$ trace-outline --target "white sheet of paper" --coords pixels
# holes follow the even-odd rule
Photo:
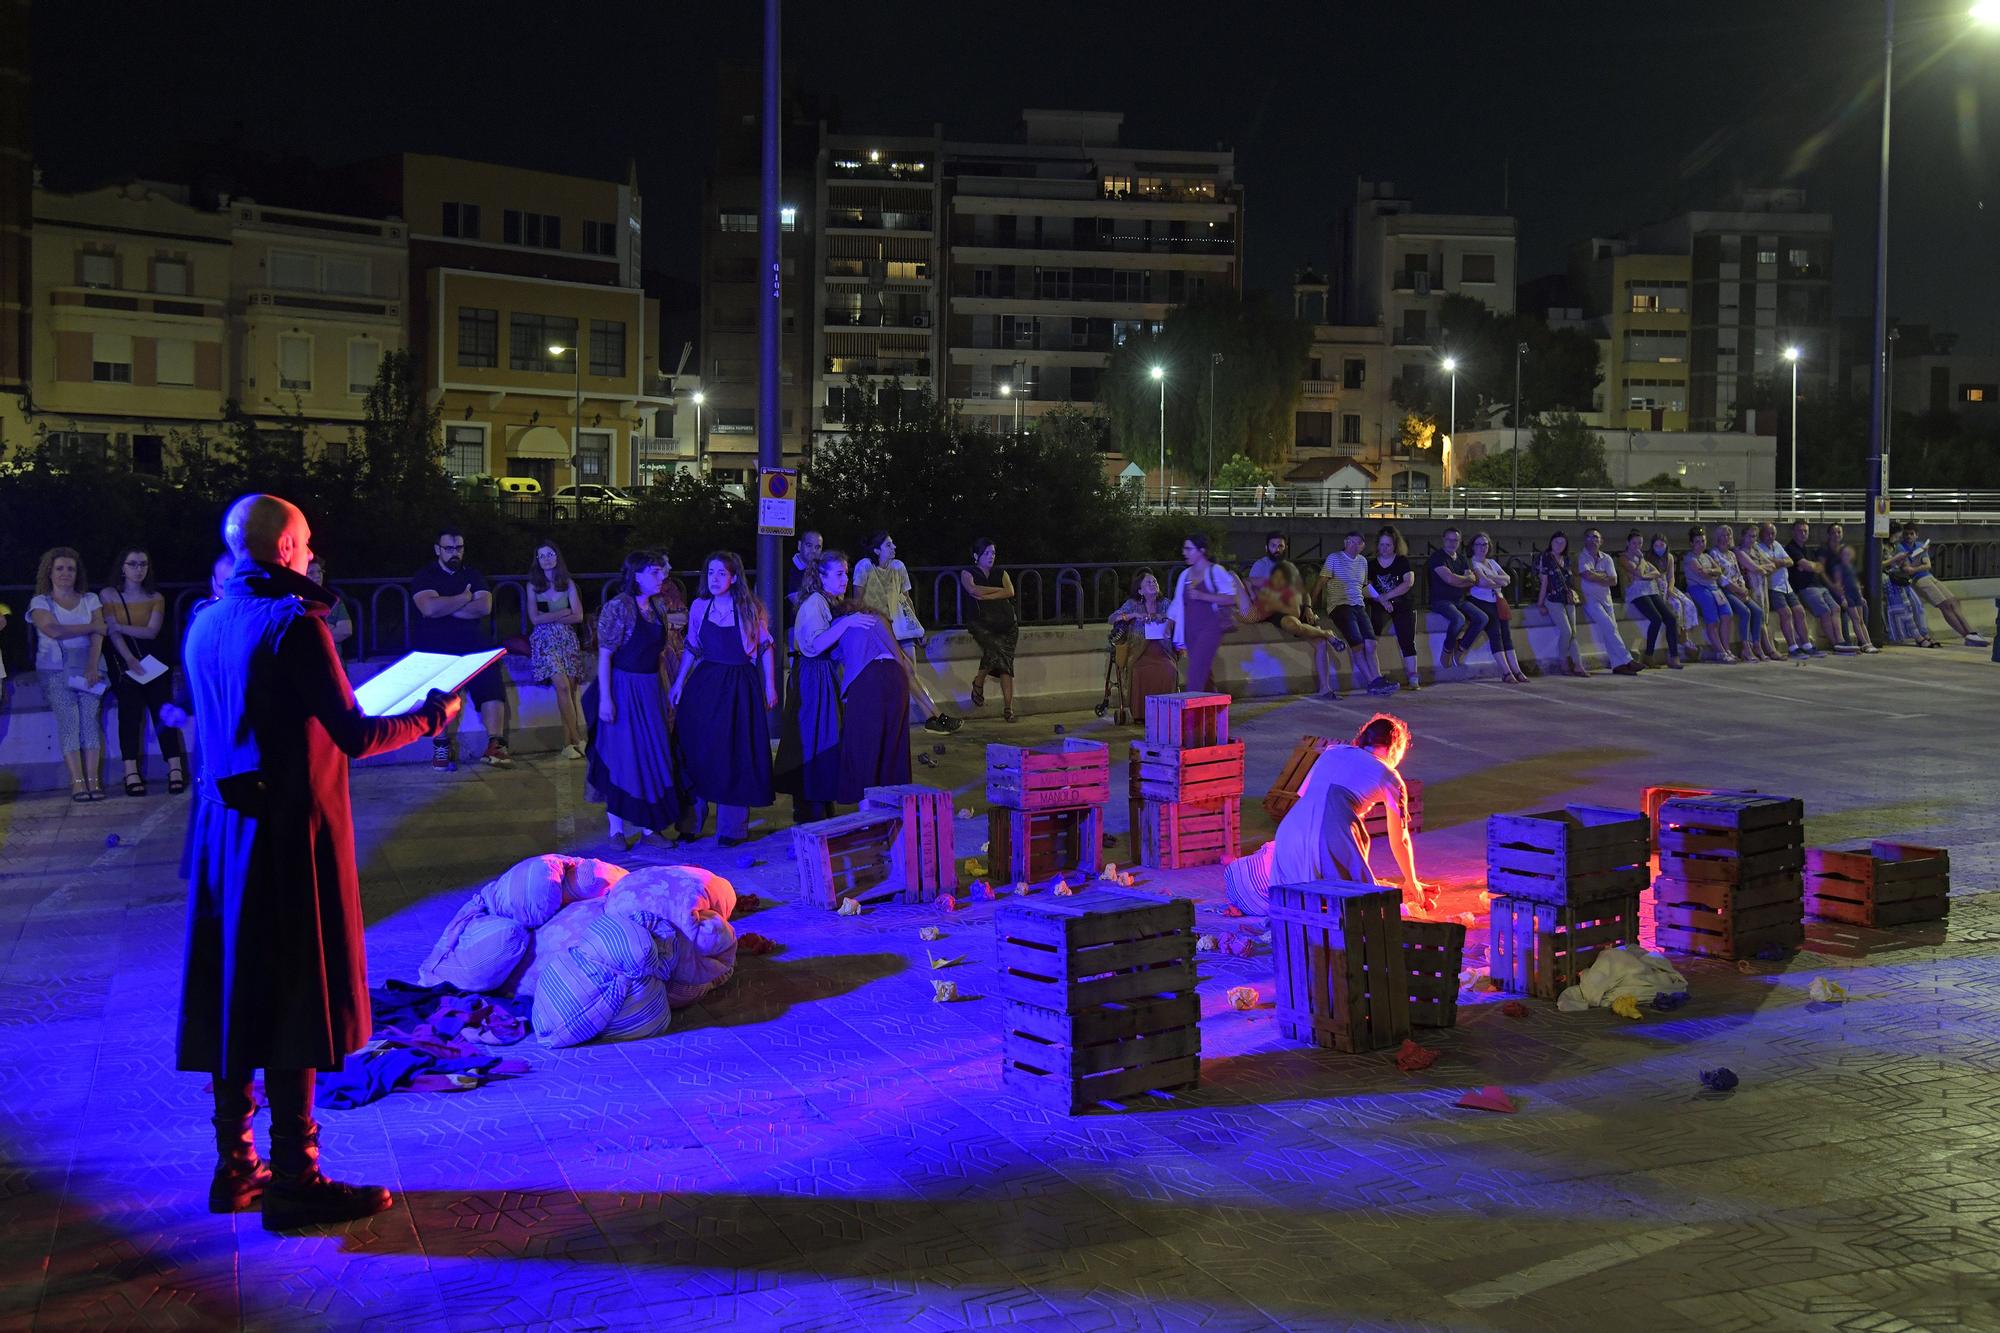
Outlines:
[[[128,669],[127,676],[136,683],[144,684],[166,673],[168,668],[155,657],[149,654],[142,658],[137,666]]]
[[[1148,640],[1157,640],[1165,638],[1167,626],[1162,622],[1147,622],[1144,627],[1144,637]]]
[[[446,694],[456,693],[476,674],[504,654],[504,649],[497,648],[464,655],[417,652],[408,654],[355,689],[356,702],[364,714],[375,717],[399,716],[418,708],[433,689]]]
[[[101,676],[94,687],[88,684],[83,676],[73,674],[68,677],[68,684],[72,690],[97,696],[103,695],[108,687],[108,683]]]

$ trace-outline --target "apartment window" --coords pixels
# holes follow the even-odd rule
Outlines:
[[[1042,299],[1069,300],[1072,292],[1072,275],[1069,269],[1038,269],[1037,274],[1039,289],[1039,294]]]
[[[1342,385],[1343,389],[1356,390],[1365,387],[1366,361],[1362,358],[1349,357],[1343,360]]]
[[[1146,302],[1151,300],[1151,272],[1147,270],[1120,270],[1113,273],[1113,299],[1119,301]]]
[[[887,261],[886,276],[889,280],[913,281],[928,279],[928,264],[923,261],[901,260]]]
[[[583,249],[586,253],[609,256],[615,255],[617,234],[614,223],[586,220],[582,224]]]
[[[1327,412],[1297,411],[1295,415],[1295,445],[1304,448],[1321,448],[1330,447],[1332,443],[1332,414]]]
[[[1688,340],[1685,332],[1669,329],[1627,334],[1625,359],[1629,362],[1678,363],[1687,360]]]
[[[376,380],[378,367],[381,359],[381,344],[374,339],[351,339],[348,344],[348,391],[351,395],[364,396],[370,392]]]
[[[477,240],[480,236],[480,207],[477,203],[445,202],[442,206],[442,235]]]
[[[570,370],[568,357],[574,353],[551,355],[548,349],[553,345],[572,349],[576,346],[577,322],[574,318],[534,314],[512,313],[510,317],[510,369],[550,372]]]
[[[160,386],[191,387],[194,383],[194,344],[188,339],[161,338],[155,342],[155,382]]]
[[[503,212],[503,239],[504,243],[551,249],[561,249],[561,221],[558,216],[510,209]]]
[[[1461,283],[1490,284],[1496,282],[1496,256],[1489,253],[1469,253],[1461,256]]]
[[[296,290],[316,290],[318,286],[318,267],[313,255],[273,249],[268,262],[269,279],[272,287]]]
[[[759,229],[757,215],[754,211],[740,210],[722,210],[719,214],[718,223],[720,231],[727,232],[754,233]]]
[[[331,293],[350,295],[367,295],[370,287],[370,274],[369,263],[365,258],[345,256],[333,256],[325,259],[323,267],[324,291]]]
[[[498,326],[497,310],[460,307],[458,313],[458,346],[457,365],[466,368],[497,368]]]
[[[445,428],[444,468],[453,478],[467,478],[483,474],[486,470],[486,432],[483,426],[452,425]]]
[[[992,268],[975,268],[973,274],[973,291],[976,296],[989,297],[996,294],[996,274]]]
[[[1418,308],[1404,310],[1400,341],[1411,344],[1424,344],[1427,340],[1427,319],[1425,310]]]
[[[1811,265],[1811,256],[1809,250],[1802,248],[1791,248],[1788,253],[1789,265],[1794,269],[1802,269]]]
[[[1760,248],[1757,253],[1757,264],[1762,265],[1775,265],[1777,261],[1777,252],[1774,248],[1768,249]]]
[[[280,335],[279,342],[280,389],[294,391],[310,391],[312,387],[312,342],[310,337],[299,335]]]
[[[153,262],[153,292],[164,295],[187,295],[189,290],[189,269],[187,260],[162,258]]]
[[[1106,175],[1102,182],[1102,196],[1108,198],[1123,198],[1129,196],[1133,189],[1133,179],[1127,175]]]
[[[1990,404],[2000,400],[2000,387],[1993,384],[1967,384],[1960,385],[1958,401],[1969,404]]]
[[[721,407],[714,411],[714,425],[708,429],[717,434],[755,434],[755,409],[748,407]]]
[[[607,431],[583,430],[577,438],[576,474],[579,484],[608,484],[610,480],[610,463],[613,434]]]
[[[1340,422],[1340,443],[1344,445],[1358,445],[1362,442],[1361,433],[1361,415],[1354,413],[1343,413]]]
[[[132,340],[129,335],[99,333],[92,336],[93,381],[103,383],[130,383],[132,379]]]
[[[621,321],[592,320],[590,328],[591,335],[589,373],[602,377],[623,378],[626,365],[626,324]]]
[[[81,286],[97,288],[114,288],[118,287],[117,258],[114,253],[85,251],[79,255],[79,277]]]

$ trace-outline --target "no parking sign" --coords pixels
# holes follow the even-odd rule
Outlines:
[[[796,499],[799,475],[797,469],[779,468],[761,468],[759,475],[758,531],[760,535],[793,536],[796,529]]]

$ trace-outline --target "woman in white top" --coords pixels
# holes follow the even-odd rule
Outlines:
[[[906,564],[896,556],[896,545],[888,532],[879,530],[870,534],[863,546],[864,554],[854,563],[850,576],[854,599],[885,618],[912,668],[909,683],[913,717],[928,731],[938,734],[952,734],[960,729],[963,721],[942,711],[913,667],[927,633],[914,608],[911,579]]]
[[[1511,608],[1503,608],[1501,601],[1512,577],[1491,556],[1493,546],[1489,534],[1479,533],[1473,536],[1469,549],[1471,571],[1476,581],[1468,591],[1469,596],[1483,603],[1488,615],[1486,630],[1489,645],[1495,662],[1502,672],[1502,681],[1509,683],[1529,683],[1519,664],[1512,639],[1510,622]]]
[[[1663,572],[1644,554],[1642,533],[1636,528],[1628,532],[1625,550],[1619,561],[1624,579],[1626,604],[1635,615],[1647,622],[1645,653],[1649,666],[1660,635],[1664,629],[1668,646],[1668,667],[1681,670],[1680,633],[1677,614],[1658,594]]]
[[[1782,655],[1777,652],[1772,631],[1770,577],[1776,567],[1758,545],[1759,528],[1756,523],[1743,525],[1734,553],[1744,577],[1750,600],[1763,614],[1763,623],[1758,636],[1759,645],[1768,660],[1779,660]]]
[[[1188,655],[1184,688],[1193,693],[1211,689],[1211,674],[1222,636],[1234,626],[1241,586],[1234,575],[1209,559],[1207,536],[1195,533],[1183,541],[1182,554],[1187,567],[1179,574],[1173,598],[1174,616],[1183,633]]]
[[[105,627],[100,598],[87,591],[82,558],[73,548],[53,547],[42,555],[36,575],[36,592],[28,611],[37,634],[36,669],[53,713],[70,776],[73,802],[102,801],[96,764],[100,743],[101,697],[106,687],[101,668]]]
[[[530,653],[535,681],[553,684],[566,741],[561,751],[562,758],[576,760],[585,757],[586,729],[579,698],[586,666],[575,627],[584,623],[581,594],[557,546],[546,541],[537,548],[528,580],[528,617],[531,623]]]
[[[1780,660],[1774,649],[1766,644],[1766,614],[1763,601],[1755,596],[1749,583],[1748,572],[1736,548],[1736,533],[1728,523],[1717,524],[1712,533],[1713,551],[1722,573],[1722,585],[1738,620],[1742,656],[1754,660]]]
[[[1263,915],[1269,911],[1269,886],[1330,879],[1363,884],[1377,882],[1369,863],[1370,840],[1364,818],[1378,805],[1384,807],[1389,844],[1403,879],[1405,901],[1412,906],[1434,907],[1434,898],[1418,878],[1406,821],[1407,791],[1398,769],[1410,746],[1410,730],[1400,718],[1378,713],[1362,727],[1351,743],[1331,746],[1316,760],[1300,785],[1298,802],[1281,818],[1273,842],[1229,864],[1224,876],[1230,902],[1246,913]]]

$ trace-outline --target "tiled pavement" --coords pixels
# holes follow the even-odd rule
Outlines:
[[[1324,1327],[1827,1329],[2000,1328],[2000,892],[1998,669],[1960,652],[1434,690],[1398,702],[1420,737],[1408,769],[1428,782],[1424,866],[1455,884],[1452,907],[1473,907],[1484,814],[1574,798],[1633,805],[1644,781],[1714,782],[1803,795],[1813,843],[1898,834],[1950,845],[1958,888],[1950,924],[1883,933],[1813,924],[1808,954],[1752,971],[1691,962],[1692,1004],[1636,1023],[1534,1003],[1523,1020],[1469,999],[1430,1071],[1399,1075],[1386,1055],[1342,1056],[1280,1041],[1269,1011],[1230,1010],[1226,987],[1270,984],[1270,958],[1204,957],[1201,1091],[1117,1113],[1054,1117],[1001,1090],[997,1000],[932,1004],[918,925],[944,921],[961,991],[990,991],[991,904],[956,915],[886,907],[849,920],[788,905],[789,839],[690,854],[766,901],[742,923],[784,944],[649,1042],[527,1055],[528,1075],[463,1095],[393,1097],[326,1120],[329,1161],[344,1175],[393,1184],[403,1205],[365,1225],[279,1240],[245,1218],[206,1214],[203,1080],[170,1069],[183,895],[174,871],[185,807],[159,798],[82,809],[36,797],[0,809],[0,1327],[769,1328],[1227,1328]],[[575,766],[537,759],[510,773],[374,769],[356,777],[375,976],[406,976],[467,891],[514,858],[599,836]],[[1300,732],[1352,728],[1369,706],[1354,700],[1239,708],[1257,794]],[[981,740],[1048,731],[979,723],[919,778],[972,784]],[[1463,1089],[1496,1081],[1521,1099],[1514,1117],[1454,1109]],[[1220,872],[1195,870],[1152,881],[1214,904]],[[1855,998],[1843,1007],[1808,1004],[1808,980],[1833,974]],[[1696,1071],[1724,1063],[1743,1077],[1733,1095],[1703,1094]],[[983,839],[983,820],[960,824],[962,854]]]

